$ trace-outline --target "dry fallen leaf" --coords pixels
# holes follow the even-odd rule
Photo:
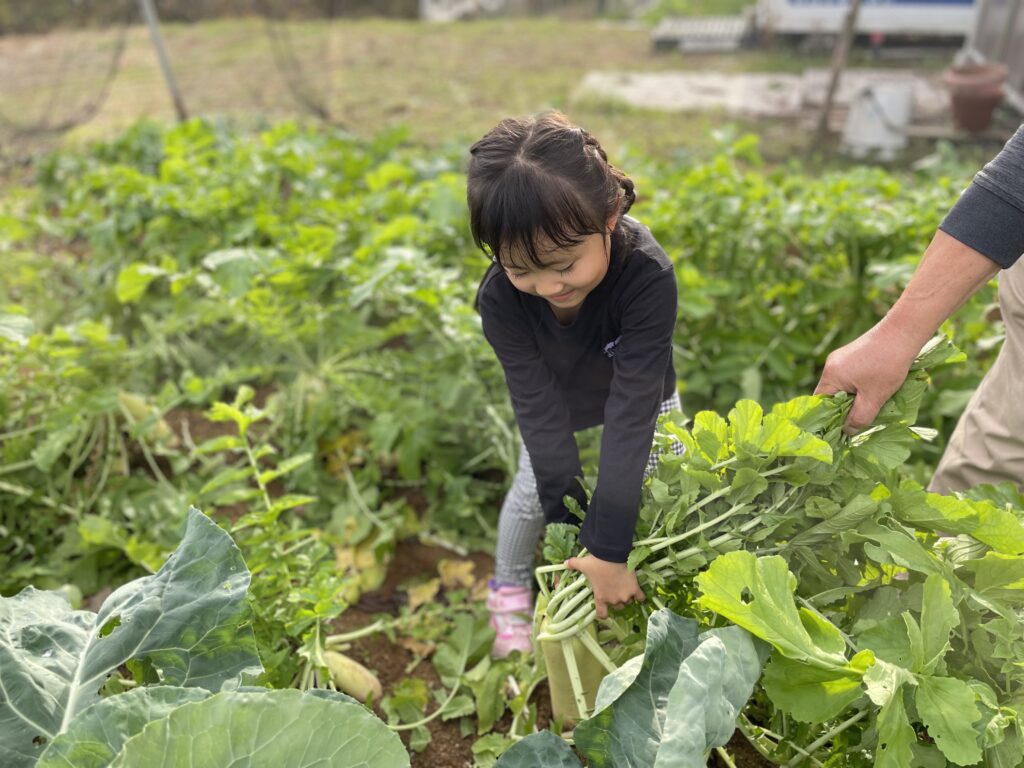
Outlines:
[[[412,653],[419,658],[425,658],[430,656],[434,651],[436,646],[432,643],[421,641],[411,637],[399,637],[398,644]]]
[[[426,582],[413,586],[408,589],[408,601],[410,610],[414,611],[420,606],[433,601],[436,598],[440,588],[440,579],[435,578]]]
[[[441,581],[445,589],[471,588],[478,582],[474,576],[474,563],[470,560],[459,560],[441,559],[437,566]]]

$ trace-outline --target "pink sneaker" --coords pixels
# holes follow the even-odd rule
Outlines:
[[[508,585],[497,585],[492,580],[486,604],[491,614],[490,623],[495,630],[496,635],[491,652],[492,658],[504,658],[515,650],[525,654],[532,652],[532,620],[534,608],[531,590],[527,587]]]

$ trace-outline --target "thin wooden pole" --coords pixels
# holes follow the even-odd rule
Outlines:
[[[1000,41],[998,51],[995,60],[1001,62],[1006,63],[1010,48],[1010,44],[1017,30],[1017,20],[1021,4],[1021,0],[1011,0],[1006,22]]]
[[[188,116],[183,99],[176,83],[170,61],[165,48],[159,26],[159,21],[153,0],[138,0],[140,9],[149,29],[152,42],[156,51],[159,63],[179,121],[187,120]]]
[[[828,130],[828,121],[832,108],[842,72],[846,67],[849,51],[856,32],[856,23],[862,0],[850,0],[850,7],[846,15],[843,28],[835,50],[833,56],[829,83],[824,103],[820,114],[814,139],[814,145],[817,149],[823,146]]]

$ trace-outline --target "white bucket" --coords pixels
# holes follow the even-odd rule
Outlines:
[[[891,160],[907,146],[906,129],[911,119],[913,107],[913,86],[908,83],[888,83],[866,86],[860,89],[853,98],[842,136],[842,149],[856,158],[866,158],[870,153],[877,152],[880,159]]]

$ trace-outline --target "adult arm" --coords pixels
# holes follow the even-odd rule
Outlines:
[[[823,395],[845,390],[856,395],[845,429],[853,433],[870,425],[885,402],[901,386],[917,353],[945,320],[961,306],[1001,268],[1012,266],[1024,251],[1024,125],[991,163],[985,166],[944,220],[904,292],[882,320],[860,337],[830,354],[815,392]]]
[[[831,394],[841,391],[853,393],[855,397],[846,425],[846,431],[853,433],[869,426],[885,403],[902,384],[916,355],[944,321],[999,270],[999,266],[989,258],[940,230],[933,239],[906,289],[890,310],[874,327],[852,342],[835,350],[828,357],[814,394]]]

